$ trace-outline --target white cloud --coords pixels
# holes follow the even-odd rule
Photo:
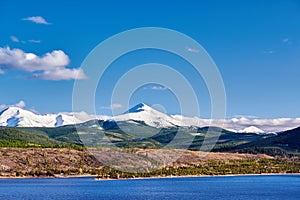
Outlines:
[[[274,54],[276,52],[273,50],[266,50],[262,52],[265,54]]]
[[[40,43],[42,41],[40,40],[34,40],[32,39],[27,41],[30,43]]]
[[[20,42],[18,38],[15,36],[10,36],[10,38],[12,41],[17,43]]]
[[[30,21],[38,24],[43,24],[48,25],[52,23],[47,22],[43,17],[39,16],[33,16],[31,17],[23,18],[22,20]]]
[[[63,67],[69,64],[69,57],[61,50],[55,50],[40,57],[32,53],[25,53],[23,50],[19,49],[10,49],[10,47],[1,48],[0,46],[0,64],[6,66],[7,69],[15,69],[27,71],[32,72],[40,70],[46,70]]]
[[[166,90],[169,88],[162,86],[158,85],[155,85],[151,86],[147,86],[142,89],[149,90]]]
[[[60,68],[53,70],[47,70],[42,73],[38,74],[34,74],[33,77],[36,78],[47,80],[70,80],[75,79],[77,80],[86,79],[87,77],[84,72],[81,68],[76,69]]]
[[[199,53],[201,51],[198,49],[192,48],[190,47],[185,48],[187,49],[187,51],[194,53]]]
[[[3,71],[0,67],[0,74],[4,74],[5,73],[4,70]]]
[[[259,118],[257,116],[253,115],[235,115],[234,118],[242,118],[243,117],[252,119],[257,118]]]
[[[109,106],[104,106],[100,108],[105,109],[113,109],[111,110],[121,108],[123,107],[122,104],[116,103],[114,103]]]
[[[24,101],[22,100],[20,101],[16,104],[14,105],[21,108],[24,108],[26,105]]]
[[[18,103],[9,105],[1,104],[0,107],[0,111],[8,107],[12,106],[21,107],[19,108],[24,108],[26,105],[26,103],[22,100],[21,99]]]
[[[40,43],[41,41],[42,40],[37,40],[31,39],[26,41],[22,40],[18,40],[20,39],[15,36],[10,36],[11,41],[16,42],[14,43],[19,43],[20,42],[24,44],[26,44],[26,42],[33,43]]]
[[[123,108],[122,107],[122,105],[118,103],[115,103],[111,105],[111,109]]]
[[[281,41],[284,43],[288,43],[289,42],[289,38],[285,38]]]
[[[70,69],[65,67],[70,63],[69,57],[61,50],[55,50],[49,53],[47,53],[42,56],[38,56],[32,53],[26,53],[20,49],[10,49],[9,47],[1,48],[0,46],[0,69],[3,73],[6,70],[20,70],[30,72],[38,72],[33,75],[34,78],[38,78],[48,80],[62,80],[79,79],[83,79],[87,78],[82,69]]]
[[[153,86],[149,89],[156,90],[166,90],[169,88],[162,86]]]

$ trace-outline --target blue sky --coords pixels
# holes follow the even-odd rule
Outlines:
[[[193,38],[205,48],[217,65],[223,78],[227,97],[227,116],[232,117],[238,115],[249,115],[265,118],[290,117],[299,117],[300,109],[299,101],[300,69],[300,1],[226,1],[222,2],[216,1],[115,1],[87,1],[66,2],[55,0],[45,2],[39,1],[17,1],[1,0],[0,5],[1,9],[0,18],[0,47],[2,51],[0,55],[0,89],[1,93],[0,104],[11,105],[23,100],[27,108],[34,109],[42,113],[72,110],[72,92],[75,72],[81,73],[80,79],[88,80],[83,71],[78,71],[81,64],[90,51],[102,41],[115,34],[129,29],[141,27],[162,27],[172,29],[183,33]],[[134,52],[117,60],[113,65],[104,85],[99,86],[96,96],[96,106],[98,114],[110,114],[110,91],[113,84],[122,73],[121,66],[128,69],[137,64],[156,61],[176,67],[189,65],[175,56],[164,52],[149,50],[144,52]],[[171,92],[154,85],[142,87],[134,94],[130,102],[132,106],[142,101],[148,104],[162,104],[169,114],[179,113],[178,102]],[[201,78],[197,80],[190,69],[184,72],[197,87],[197,94],[200,104],[201,117],[210,117],[210,106],[209,95]],[[18,55],[24,53],[33,53],[40,58],[46,54],[49,56],[34,63],[18,63],[15,56],[9,61],[12,51]],[[49,62],[56,56],[62,58],[59,72],[51,69],[58,64]],[[127,109],[122,105],[113,105],[121,112]],[[29,18],[39,16],[43,18]],[[17,54],[13,49],[18,49]]]

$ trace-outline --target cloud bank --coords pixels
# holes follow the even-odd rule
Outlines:
[[[78,80],[87,78],[83,70],[79,68],[65,68],[69,65],[70,61],[69,57],[61,50],[55,50],[51,52],[47,53],[42,56],[38,56],[32,53],[26,53],[20,49],[10,49],[10,47],[6,47],[2,48],[0,46],[0,74],[8,70],[19,70],[33,73],[32,77],[47,80],[69,80],[74,79]]]
[[[278,132],[287,130],[299,127],[300,125],[300,118],[281,118],[267,119],[242,117],[229,119],[225,119],[224,121],[207,119],[201,119],[197,117],[183,117],[179,115],[173,115],[174,118],[180,120],[185,123],[190,125],[202,127],[209,126],[215,126],[222,127],[228,130],[237,131],[253,126],[262,130],[265,132]]]

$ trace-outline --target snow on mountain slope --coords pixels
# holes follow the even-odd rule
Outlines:
[[[25,109],[14,106],[9,107],[5,109],[0,112],[0,126],[19,127],[55,127],[72,124],[77,124],[85,122],[89,120],[97,119],[100,120],[107,120],[124,121],[132,123],[142,122],[152,127],[162,128],[163,127],[186,126],[187,125],[176,119],[170,116],[151,108],[151,107],[141,103],[130,109],[125,113],[121,115],[113,117],[89,115],[83,112],[79,113],[67,113],[49,114],[41,115]]]
[[[268,120],[262,119],[249,119],[244,117],[221,120],[217,120],[205,119],[197,117],[188,117],[180,115],[168,115],[158,111],[145,104],[140,103],[121,115],[112,117],[110,116],[101,116],[91,115],[84,112],[63,112],[56,114],[44,114],[46,115],[37,114],[31,111],[15,106],[11,106],[4,109],[0,110],[0,126],[8,126],[15,127],[13,126],[26,127],[54,127],[72,124],[77,124],[96,119],[99,120],[114,120],[118,122],[122,121],[136,124],[140,122],[152,127],[162,128],[178,126],[191,127],[199,127],[214,126],[226,129],[233,132],[244,133],[255,133],[259,134],[268,133],[274,133],[299,126],[300,118],[291,119],[287,118],[273,119]]]
[[[252,125],[242,124],[240,124],[236,123],[235,119],[219,120],[204,119],[196,117],[186,117],[179,115],[172,115],[173,118],[180,120],[184,123],[190,126],[202,127],[207,126],[212,126],[221,127],[227,130],[232,132],[243,133],[257,133],[255,134],[269,133]]]
[[[5,109],[0,112],[0,126],[19,127],[53,127],[66,125],[71,124],[81,123],[82,121],[74,117],[73,115],[69,114],[47,114],[43,115],[39,114],[36,114],[32,112],[18,107],[13,106]]]
[[[121,115],[115,116],[113,119],[118,122],[119,121],[125,121],[133,123],[137,123],[134,121],[141,121],[150,126],[160,128],[164,127],[185,126],[189,126],[179,120],[178,120],[170,116],[158,111],[143,103],[140,103],[132,108],[128,110],[128,111]]]
[[[266,133],[264,131],[254,126],[249,126],[251,127],[248,127],[238,131],[240,133],[254,133],[259,134]]]

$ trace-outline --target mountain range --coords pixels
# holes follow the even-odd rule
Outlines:
[[[97,119],[106,121],[107,120],[113,120],[117,122],[124,122],[133,123],[142,122],[150,127],[159,128],[186,127],[197,127],[216,126],[215,124],[211,124],[211,120],[207,119],[201,119],[197,117],[187,117],[179,115],[168,115],[159,111],[158,111],[143,103],[140,103],[122,114],[117,116],[112,117],[108,116],[101,116],[89,115],[83,112],[68,112],[70,113],[64,112],[56,114],[39,114],[29,110],[24,109],[19,107],[13,106],[8,107],[0,111],[0,126],[9,127],[59,127],[61,126],[78,124]],[[264,134],[268,132],[261,129],[253,125],[249,124],[248,126],[246,125],[234,127],[226,126],[222,127],[230,131],[240,133],[249,133]]]
[[[58,147],[105,146],[113,146],[125,148],[169,148],[225,152],[265,153],[271,155],[280,155],[284,156],[293,155],[297,155],[300,148],[300,128],[296,128],[291,130],[280,132],[276,134],[267,134],[254,126],[250,126],[240,131],[233,131],[222,128],[211,126],[195,126],[195,118],[190,118],[176,115],[171,116],[158,111],[144,104],[138,104],[122,114],[114,117],[100,116],[93,116],[82,113],[65,113],[41,115],[18,107],[10,107],[3,109],[0,113],[0,147],[30,147],[34,146],[47,147]]]

